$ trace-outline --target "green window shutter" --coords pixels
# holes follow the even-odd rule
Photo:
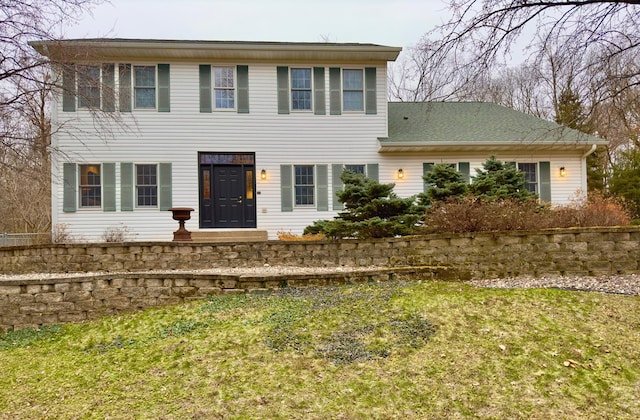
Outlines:
[[[212,101],[211,78],[211,65],[199,65],[199,87],[200,113],[212,113]]]
[[[101,89],[102,95],[102,110],[106,112],[111,112],[115,111],[115,64],[112,63],[102,64],[102,85]]]
[[[325,71],[324,67],[313,67],[314,87],[314,115],[326,115],[325,92]]]
[[[289,212],[293,211],[293,169],[292,165],[280,165],[281,189],[281,212]]]
[[[540,191],[540,200],[546,202],[551,202],[551,177],[550,162],[546,161],[541,161],[539,163],[539,167],[540,175],[539,173]]]
[[[157,64],[158,80],[158,112],[170,112],[170,64]]]
[[[131,68],[131,64],[119,64],[119,112],[131,112],[132,108],[132,96],[131,81],[132,77]]]
[[[432,171],[433,169],[434,163],[432,162],[428,162],[430,163],[423,163],[423,177],[428,173]],[[423,181],[423,189],[425,193],[429,188],[429,184],[425,181]]]
[[[323,164],[321,165],[316,165],[316,171],[317,193],[317,211],[328,211],[328,165]]]
[[[77,181],[77,165],[74,163],[63,163],[63,212],[75,212],[77,207],[77,193],[76,189]]]
[[[237,113],[249,113],[249,94],[248,65],[237,65]]]
[[[329,68],[329,75],[330,81],[329,85],[330,89],[330,115],[340,115],[341,113],[342,100],[341,99],[341,68]]]
[[[102,163],[103,181],[103,211],[107,212],[111,212],[116,211],[116,186],[115,163]]]
[[[377,103],[376,80],[376,70],[375,66],[370,68],[365,68],[365,106],[366,114],[377,114]]]
[[[372,164],[367,164],[367,177],[373,180],[378,181],[379,181],[379,166],[376,162]]]
[[[284,66],[277,66],[277,88],[278,110],[278,114],[289,114],[289,71],[288,67]]]
[[[121,179],[121,211],[133,211],[134,205],[134,186],[133,163],[122,162],[120,165]]]
[[[464,178],[467,183],[470,183],[470,163],[468,162],[458,162],[458,171],[462,174]]]
[[[343,190],[344,186],[341,179],[341,176],[344,168],[344,164],[332,164],[332,183],[333,203],[332,210],[343,210],[344,206],[338,199],[337,194],[339,191]]]
[[[159,163],[159,206],[161,211],[165,211],[172,207],[172,163]]]
[[[75,68],[74,64],[64,65],[63,72],[63,95],[62,93],[63,111],[66,112],[74,112],[76,109],[76,77]]]

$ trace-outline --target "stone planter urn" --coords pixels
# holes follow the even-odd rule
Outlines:
[[[191,234],[185,227],[185,221],[190,219],[190,213],[195,209],[184,207],[174,207],[169,209],[172,213],[172,219],[179,221],[179,226],[178,230],[173,233],[173,241],[192,241]]]

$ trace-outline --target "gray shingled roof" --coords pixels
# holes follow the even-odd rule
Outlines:
[[[594,144],[606,144],[605,140],[517,111],[492,103],[468,102],[389,102],[388,107],[388,138],[380,138],[381,151],[406,151],[424,149],[451,149],[459,150],[467,148],[503,149],[508,148],[537,148],[573,150],[587,149]]]

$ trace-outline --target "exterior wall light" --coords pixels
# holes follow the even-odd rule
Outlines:
[[[267,178],[267,174],[265,169],[262,169],[260,173],[260,176],[261,180],[266,180]]]
[[[399,170],[398,168],[397,175],[398,179],[403,179],[405,175],[403,170],[401,167]]]
[[[560,166],[559,173],[560,177],[566,177],[567,174],[566,169],[563,165],[561,168]]]

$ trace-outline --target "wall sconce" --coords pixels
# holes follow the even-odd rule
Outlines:
[[[405,175],[403,170],[401,167],[399,170],[398,168],[397,175],[398,179],[403,179]]]
[[[267,174],[265,169],[262,169],[260,173],[260,176],[261,180],[266,180],[267,178]]]
[[[561,168],[560,166],[559,173],[560,177],[566,177],[567,174],[566,169],[563,165]]]

